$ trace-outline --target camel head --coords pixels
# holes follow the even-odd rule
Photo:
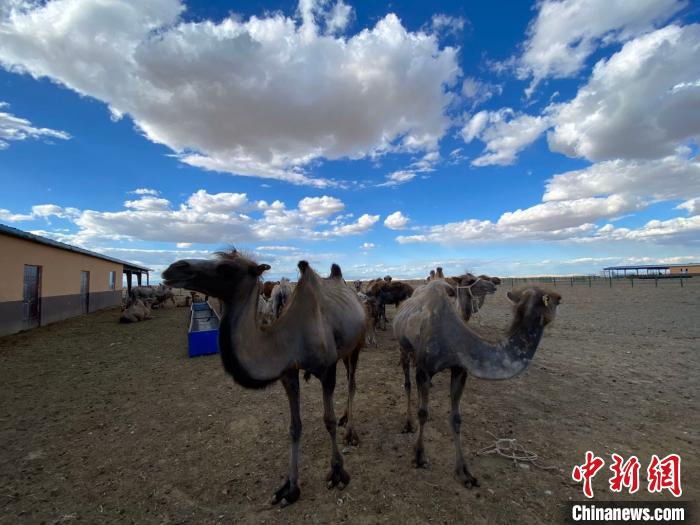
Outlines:
[[[495,293],[497,289],[495,284],[486,276],[481,276],[477,277],[470,273],[467,273],[461,276],[449,278],[460,286],[465,287],[465,286],[470,287],[471,294],[475,297],[480,297]]]
[[[217,258],[212,260],[190,259],[179,260],[169,266],[162,274],[165,285],[193,290],[224,300],[228,300],[238,293],[248,293],[256,285],[263,272],[272,268],[266,264],[259,264],[245,257],[235,250],[230,252],[217,254]]]
[[[558,293],[536,287],[531,287],[507,292],[507,296],[513,305],[513,322],[511,326],[511,332],[523,326],[545,326],[553,321],[556,315],[557,308],[561,301],[561,297]]]

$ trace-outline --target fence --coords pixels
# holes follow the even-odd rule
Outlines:
[[[556,288],[561,287],[587,286],[591,288],[595,286],[605,286],[610,288],[619,287],[652,286],[657,288],[660,286],[666,287],[671,286],[680,287],[684,287],[693,282],[692,276],[683,275],[673,276],[661,276],[657,275],[643,276],[629,276],[612,277],[594,276],[561,276],[551,277],[547,276],[537,277],[523,277],[505,278],[502,280],[504,285],[510,285],[510,287],[516,287],[524,285],[527,283],[538,283]],[[700,276],[694,280],[700,282]]]

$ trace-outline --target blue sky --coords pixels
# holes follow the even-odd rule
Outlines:
[[[452,273],[468,270],[499,275],[596,273],[604,266],[621,263],[700,260],[700,163],[696,157],[700,125],[700,10],[696,4],[676,0],[503,2],[357,2],[305,0],[299,3],[182,1],[3,0],[0,9],[0,222],[160,269],[179,257],[207,257],[212,251],[235,244],[272,265],[271,276],[294,275],[296,262],[304,257],[324,273],[332,261],[341,264],[347,277],[422,276],[438,264]]]

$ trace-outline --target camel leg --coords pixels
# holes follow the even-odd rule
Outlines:
[[[404,433],[413,433],[415,430],[415,425],[413,419],[411,403],[411,389],[410,366],[410,358],[407,352],[402,349],[401,352],[401,362],[404,373],[404,388],[406,396],[406,422],[402,431]]]
[[[451,383],[450,387],[451,405],[451,411],[450,422],[452,430],[456,456],[455,469],[455,474],[460,481],[468,488],[477,487],[479,486],[477,479],[472,476],[468,469],[464,459],[461,444],[461,436],[460,432],[461,422],[459,407],[467,376],[467,371],[459,367],[453,367],[451,370]]]
[[[336,420],[333,403],[333,395],[336,379],[336,364],[325,371],[321,379],[323,390],[324,414],[324,423],[331,439],[331,469],[326,478],[328,489],[332,488],[336,486],[341,490],[348,485],[350,478],[349,474],[343,469],[343,458],[337,446],[336,437]]]
[[[339,421],[338,425],[347,427],[344,439],[345,444],[355,446],[359,444],[359,438],[354,430],[353,419],[353,402],[356,389],[356,385],[355,376],[361,347],[357,347],[348,358],[344,359],[348,384],[348,395],[346,411]]]
[[[302,425],[300,415],[300,392],[298,371],[294,370],[287,373],[281,380],[286,392],[289,402],[291,415],[290,420],[291,454],[288,475],[285,481],[274,494],[272,500],[273,504],[281,503],[282,508],[283,507],[295,502],[299,498],[300,492],[298,485],[298,461],[299,445],[302,429]]]
[[[429,465],[424,449],[424,428],[428,418],[428,406],[430,383],[430,377],[425,371],[418,367],[416,368],[416,382],[418,390],[420,403],[418,412],[419,428],[419,432],[415,447],[415,468],[427,468]]]

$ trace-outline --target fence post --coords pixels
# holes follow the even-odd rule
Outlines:
[[[589,288],[593,287],[592,286],[592,279],[589,275],[588,283],[589,281]]]
[[[612,288],[612,278],[610,275],[609,280],[609,287]]]
[[[570,278],[571,282],[571,286],[573,289],[573,277]]]
[[[632,276],[630,279],[631,285],[631,287],[634,287],[634,279]]]
[[[556,287],[556,277],[554,277],[552,278],[553,284],[553,286]]]
[[[658,288],[658,277],[655,276],[655,287]]]

